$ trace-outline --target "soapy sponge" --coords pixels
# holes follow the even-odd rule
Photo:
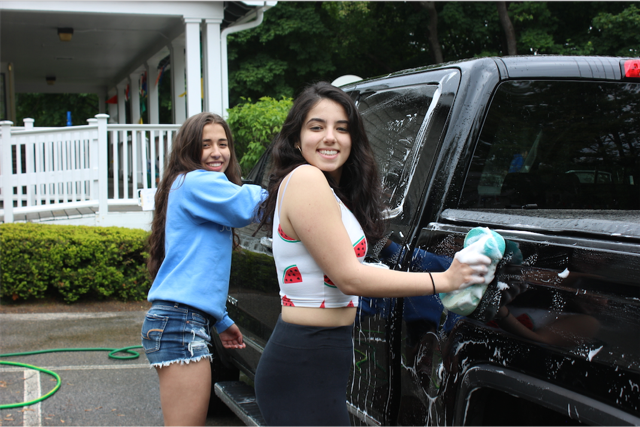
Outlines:
[[[460,289],[447,293],[441,293],[440,298],[444,306],[449,310],[460,315],[467,316],[472,313],[480,302],[488,286],[494,278],[497,265],[504,255],[506,245],[503,237],[496,232],[485,227],[476,227],[469,231],[464,242],[464,249],[460,251],[457,255],[458,260],[463,263],[467,263],[471,264],[478,254],[486,255],[491,259],[491,263],[488,267],[488,272],[485,276],[485,282],[478,284],[463,284]]]

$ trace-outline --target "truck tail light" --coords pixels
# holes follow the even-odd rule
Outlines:
[[[624,78],[640,78],[640,59],[636,59],[632,60],[624,60]]]

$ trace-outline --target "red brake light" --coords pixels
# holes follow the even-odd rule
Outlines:
[[[633,60],[626,60],[624,63],[625,77],[628,78],[640,78],[640,59],[635,59]]]

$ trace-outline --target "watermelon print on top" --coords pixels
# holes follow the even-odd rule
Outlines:
[[[274,212],[272,249],[279,279],[281,303],[287,306],[322,308],[331,308],[358,307],[358,296],[345,295],[323,271],[306,249],[302,241],[293,239],[284,232],[280,224],[279,210],[277,207]],[[358,260],[362,263],[367,252],[367,242],[363,231],[355,217],[334,194],[341,211],[342,220]],[[280,206],[280,194],[275,206]]]
[[[299,283],[303,281],[302,278],[301,274],[297,266],[293,265],[286,268],[283,275],[283,282],[288,283]]]
[[[285,306],[294,306],[294,305],[289,298],[285,295],[284,294],[281,298],[282,305]]]
[[[365,256],[367,252],[367,243],[366,239],[363,235],[353,246],[357,257],[360,258]]]
[[[328,276],[324,275],[323,281],[326,286],[329,286],[335,288],[337,287],[335,285]]]
[[[280,223],[278,226],[278,233],[281,238],[285,241],[287,242],[294,243],[300,242],[300,240],[297,240],[290,237],[286,235],[282,229]]]
[[[367,241],[364,235],[353,245],[354,247],[355,253],[358,258],[362,258],[366,255],[367,251]],[[335,288],[336,286],[331,280],[328,276],[324,275],[324,285]],[[321,308],[325,308],[322,305]]]

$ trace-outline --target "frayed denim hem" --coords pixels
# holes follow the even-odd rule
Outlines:
[[[174,364],[179,364],[183,365],[188,364],[192,362],[198,362],[206,358],[211,362],[214,357],[210,354],[208,355],[204,355],[197,357],[186,359],[181,359],[170,361],[160,363],[150,364],[150,368],[160,368]]]

